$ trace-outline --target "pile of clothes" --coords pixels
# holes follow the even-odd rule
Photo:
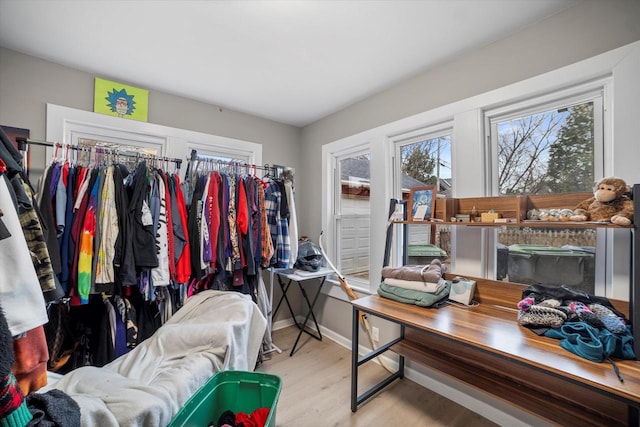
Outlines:
[[[67,394],[59,390],[51,390],[45,393],[30,393],[25,397],[17,382],[12,370],[16,361],[13,352],[13,339],[2,307],[0,307],[0,426],[7,427],[36,427],[40,426],[53,427],[80,427],[80,409],[77,403]]]
[[[235,413],[231,410],[227,410],[222,413],[216,423],[213,422],[209,423],[208,427],[264,427],[269,419],[270,408],[259,408],[250,413],[241,412]]]
[[[628,321],[622,313],[615,309],[608,299],[577,291],[565,286],[549,286],[538,284],[526,287],[518,304],[518,323],[532,329],[536,334],[558,339],[561,347],[591,361],[600,362],[607,360],[611,362],[620,380],[623,381],[612,358],[627,359],[635,359],[633,340]]]
[[[436,305],[442,301],[446,301],[450,291],[451,284],[443,278],[445,271],[445,267],[439,259],[435,259],[429,264],[421,266],[383,267],[382,272],[382,281],[378,289],[378,294],[384,297],[397,301],[425,307],[431,307]]]

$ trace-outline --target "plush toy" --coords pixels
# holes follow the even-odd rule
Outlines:
[[[619,178],[609,177],[603,179],[595,184],[594,189],[594,196],[578,204],[574,210],[574,214],[569,218],[573,221],[585,221],[610,222],[619,225],[627,225],[631,224],[633,217],[633,201],[629,198],[630,189],[624,180]]]

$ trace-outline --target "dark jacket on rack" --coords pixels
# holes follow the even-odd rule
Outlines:
[[[114,188],[116,208],[118,215],[118,226],[119,228],[114,250],[114,267],[116,275],[116,287],[123,286],[131,286],[136,284],[136,273],[135,264],[133,256],[133,241],[131,237],[133,224],[132,217],[129,213],[129,197],[124,185],[124,179],[130,174],[124,165],[118,164],[114,169]],[[152,250],[155,248],[155,242]]]
[[[150,183],[147,174],[147,168],[146,161],[142,161],[138,165],[135,170],[131,187],[131,193],[129,209],[130,220],[133,226],[131,238],[133,242],[133,253],[135,262],[135,266],[139,269],[149,269],[158,267],[158,260],[155,248],[155,238],[153,234],[153,223],[150,211],[146,201],[150,188]],[[147,209],[143,213],[143,208]]]

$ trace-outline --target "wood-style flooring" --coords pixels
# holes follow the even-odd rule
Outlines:
[[[276,407],[276,427],[327,427],[331,426],[380,427],[413,426],[417,427],[446,426],[474,427],[495,426],[492,422],[469,410],[407,379],[397,380],[380,393],[363,404],[355,414],[350,411],[351,351],[325,337],[321,342],[303,334],[293,356],[288,355],[299,331],[294,325],[273,332],[273,341],[283,353],[272,352],[266,355],[257,370],[278,375],[282,380],[282,390]],[[368,383],[375,384],[387,375],[387,371],[377,363],[370,362],[359,368],[360,394]]]

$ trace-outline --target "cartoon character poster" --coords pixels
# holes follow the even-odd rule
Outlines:
[[[147,122],[148,118],[148,90],[146,90],[110,81],[99,78],[95,78],[94,107],[94,112],[125,118]]]

